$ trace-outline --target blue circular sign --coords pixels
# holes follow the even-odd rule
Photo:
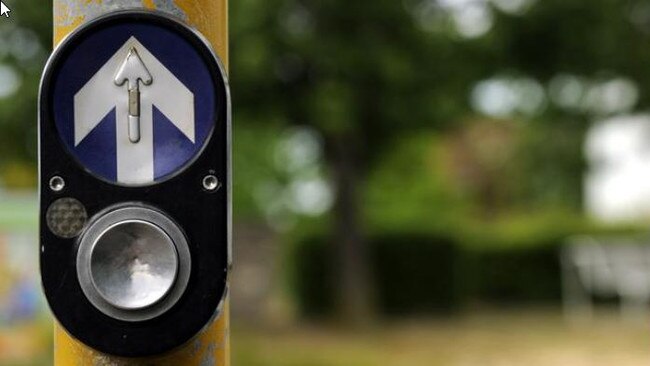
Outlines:
[[[160,182],[179,173],[199,155],[213,132],[218,108],[216,88],[209,65],[204,57],[186,37],[172,28],[153,23],[146,23],[133,20],[113,24],[85,32],[62,58],[59,71],[53,80],[53,116],[56,127],[65,146],[85,169],[99,178],[115,184],[129,186],[145,186]]]

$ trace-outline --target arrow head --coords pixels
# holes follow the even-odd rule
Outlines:
[[[3,15],[8,18],[9,18],[10,15],[9,14],[11,11],[11,9],[2,2],[0,2],[0,16],[4,16]]]
[[[128,90],[139,89],[138,82],[139,80],[145,85],[149,85],[152,83],[153,79],[150,73],[134,47],[132,47],[127,56],[119,68],[114,80],[116,85],[121,86],[128,82]]]

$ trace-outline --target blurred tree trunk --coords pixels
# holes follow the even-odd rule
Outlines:
[[[346,324],[356,326],[366,324],[372,320],[373,314],[373,294],[369,263],[369,252],[366,237],[363,229],[359,189],[362,185],[363,170],[361,166],[361,141],[349,133],[344,133],[334,137],[329,137],[327,144],[327,156],[334,180],[335,200],[333,215],[331,226],[334,276],[337,296],[335,300],[337,318]]]

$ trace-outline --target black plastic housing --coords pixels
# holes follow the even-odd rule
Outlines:
[[[70,335],[92,348],[105,353],[125,357],[139,357],[160,354],[186,343],[214,318],[227,291],[227,280],[230,263],[230,100],[226,77],[217,57],[196,32],[178,21],[152,12],[132,11],[112,14],[92,21],[78,30],[60,46],[49,61],[42,79],[39,112],[40,210],[40,262],[43,289],[50,307],[57,320]],[[88,33],[98,28],[124,21],[146,22],[167,27],[181,35],[199,51],[211,72],[217,98],[215,127],[201,154],[191,164],[178,174],[160,183],[143,187],[127,187],[109,183],[88,172],[69,152],[59,136],[54,120],[53,107],[53,79],[66,56]],[[134,203],[155,207],[166,214],[182,228],[189,243],[192,265],[188,287],[182,297],[170,311],[155,319],[142,322],[128,322],[112,319],[95,308],[86,298],[78,282],[76,270],[77,238],[67,239],[58,237],[49,230],[45,222],[46,211],[52,202],[63,197],[74,197],[84,205],[90,218],[112,206]],[[214,193],[203,189],[202,180],[207,174],[213,174],[219,178],[221,185]],[[47,184],[53,176],[64,177],[66,187],[60,192],[54,192]]]

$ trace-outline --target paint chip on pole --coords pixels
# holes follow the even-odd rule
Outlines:
[[[0,1],[0,16],[4,16],[8,18],[10,17],[10,14],[11,10],[5,3]]]

